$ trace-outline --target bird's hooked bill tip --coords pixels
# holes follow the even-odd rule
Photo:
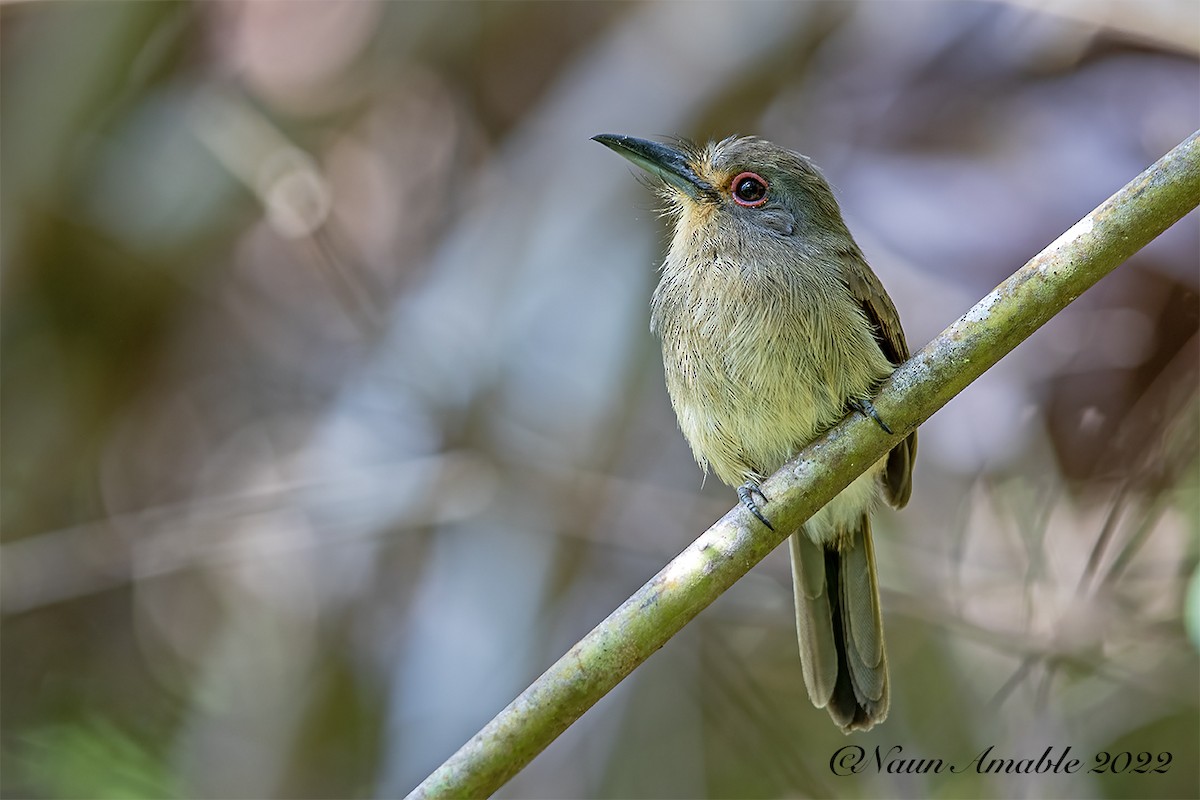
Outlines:
[[[610,148],[644,170],[683,192],[696,201],[713,195],[713,187],[697,174],[687,155],[680,149],[654,141],[618,134],[597,134],[592,139]]]
[[[656,162],[680,160],[684,159],[684,154],[674,147],[650,140],[625,135],[608,133],[601,133],[590,138],[628,157],[631,153]]]

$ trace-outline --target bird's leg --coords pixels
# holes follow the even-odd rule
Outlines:
[[[891,429],[882,419],[869,399],[852,399],[848,401],[847,405],[860,413],[864,416],[874,420],[883,431],[889,435],[893,433]]]
[[[737,494],[742,505],[746,507],[752,514],[770,530],[775,530],[773,526],[761,511],[753,498],[756,495],[761,498],[763,503],[765,504],[769,501],[756,483],[752,481],[748,481],[737,488]]]

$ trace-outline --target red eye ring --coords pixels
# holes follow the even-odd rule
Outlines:
[[[743,171],[733,178],[730,184],[731,194],[735,202],[746,207],[756,207],[765,203],[768,197],[768,182],[755,172]]]

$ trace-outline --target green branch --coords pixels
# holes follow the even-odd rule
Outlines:
[[[784,540],[797,527],[888,450],[1094,283],[1200,204],[1200,134],[1195,133],[1076,224],[896,370],[882,388],[874,404],[896,433],[888,436],[863,416],[853,413],[763,483],[777,532],[769,531],[736,506],[554,664],[543,675],[412,792],[410,798],[468,798],[489,796],[518,772],[580,716]]]

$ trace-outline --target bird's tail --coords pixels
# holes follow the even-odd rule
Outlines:
[[[869,517],[863,514],[855,530],[849,531],[836,545],[822,546],[811,541],[803,528],[789,538],[794,585],[799,646],[805,682],[813,705],[826,708],[843,731],[866,730],[887,718],[889,703],[887,667],[874,554]]]

